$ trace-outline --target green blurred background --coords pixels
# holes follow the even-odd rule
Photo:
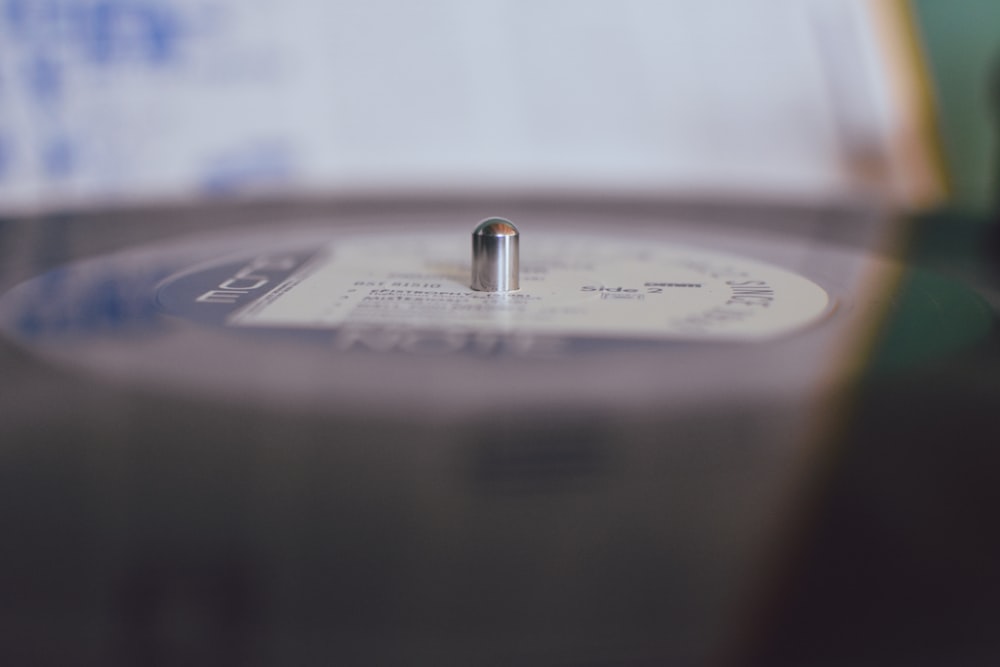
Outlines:
[[[929,65],[938,108],[938,119],[946,163],[951,179],[954,206],[964,210],[981,212],[1000,203],[1000,170],[996,136],[1000,99],[998,68],[1000,64],[1000,0],[910,0]]]

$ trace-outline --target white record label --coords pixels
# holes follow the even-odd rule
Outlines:
[[[831,310],[831,299],[823,288],[802,276],[760,261],[662,242],[614,240],[602,236],[530,235],[521,238],[520,290],[503,293],[480,292],[470,289],[469,239],[464,235],[437,233],[361,235],[338,239],[275,287],[229,316],[228,325],[328,329],[347,327],[397,327],[658,340],[762,340],[786,334],[817,321]],[[255,281],[252,261],[229,286],[249,286]],[[203,300],[226,299],[219,290],[202,295]]]

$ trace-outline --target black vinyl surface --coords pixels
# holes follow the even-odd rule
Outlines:
[[[778,507],[780,530],[765,529],[772,518],[740,506],[767,507],[762,490],[782,459],[769,440],[791,408],[773,395],[741,403],[705,401],[680,411],[626,410],[610,395],[604,410],[583,410],[572,402],[529,413],[502,408],[488,416],[321,410],[183,391],[166,384],[125,382],[52,363],[7,340],[0,341],[0,657],[4,664],[449,664],[627,665],[682,664],[839,665],[982,665],[1000,660],[996,513],[1000,506],[1000,346],[994,328],[1000,293],[980,221],[944,214],[912,221],[910,243],[893,256],[908,267],[857,380],[837,393],[837,418],[823,429],[819,452]],[[361,211],[468,211],[472,220],[501,211],[513,219],[567,208],[558,201],[259,202],[94,212],[0,221],[0,291],[69,262],[210,230],[238,235],[299,219],[330,221]],[[857,211],[593,201],[582,208],[681,216],[724,234],[735,225],[777,234],[811,234],[842,247],[867,252],[870,215]],[[952,308],[976,310],[977,334],[946,325]]]

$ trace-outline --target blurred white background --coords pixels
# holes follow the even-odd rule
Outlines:
[[[864,0],[488,0],[378,1],[262,0],[0,0],[0,210],[43,209],[58,206],[262,192],[341,193],[607,190],[695,196],[742,196],[804,200],[845,196],[858,188],[855,152],[876,156],[891,138],[893,113]]]

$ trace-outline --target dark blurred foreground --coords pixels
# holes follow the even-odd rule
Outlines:
[[[947,333],[949,281],[973,286],[994,320],[1000,293],[977,221],[946,215],[917,221],[908,259],[914,262],[859,380],[836,397],[841,406],[789,497],[777,509],[780,519],[743,510],[767,505],[768,481],[779,458],[767,438],[789,407],[768,398],[740,405],[706,403],[700,409],[637,414],[620,409],[611,395],[604,411],[559,410],[469,418],[321,412],[188,396],[165,387],[110,382],[47,364],[11,344],[0,346],[0,657],[4,664],[499,664],[592,665],[727,664],[806,665],[983,665],[1000,661],[1000,597],[997,466],[1000,461],[1000,346],[995,333],[931,359],[905,353],[915,337]],[[0,225],[1,287],[68,261],[210,226],[265,225],[287,206],[141,213],[126,213],[35,221],[7,220]],[[747,212],[693,208],[680,211],[719,226]],[[336,215],[321,206],[296,213]],[[920,296],[909,311],[907,288]]]

